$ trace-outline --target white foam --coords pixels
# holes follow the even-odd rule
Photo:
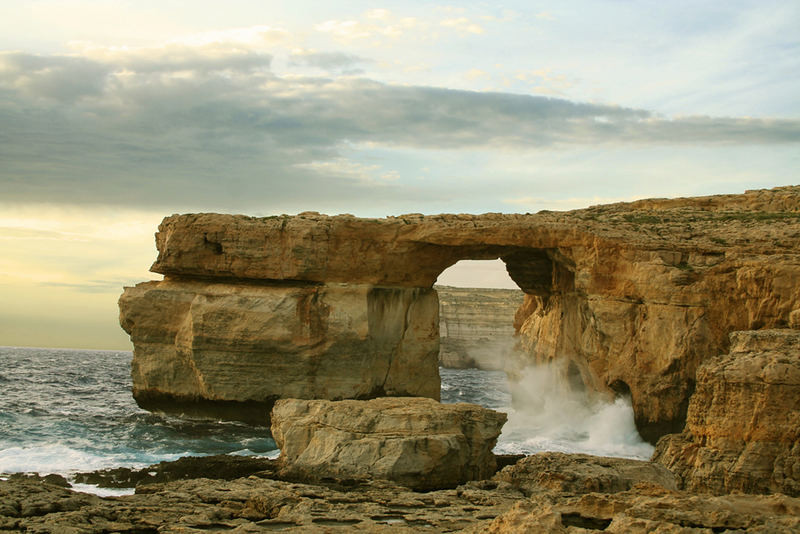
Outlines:
[[[632,407],[629,400],[624,398],[610,400],[596,394],[571,389],[558,368],[551,364],[525,368],[518,382],[510,384],[515,407],[508,409],[509,417],[495,449],[499,453],[521,453],[528,454],[545,451],[575,452],[597,455],[647,459],[652,455],[653,447],[642,440],[635,428]]]
[[[35,472],[43,474],[55,473],[66,474],[78,471],[90,471],[124,465],[130,467],[144,467],[146,463],[125,461],[117,455],[98,455],[66,446],[58,443],[25,447],[10,447],[0,451],[0,473],[29,472]]]
[[[71,483],[72,488],[71,489],[78,492],[89,493],[103,497],[114,497],[135,494],[135,488],[101,488],[97,486],[88,484]]]

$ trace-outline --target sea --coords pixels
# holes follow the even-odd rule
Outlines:
[[[58,473],[70,479],[75,473],[114,467],[140,468],[162,461],[188,456],[223,454],[277,457],[279,452],[267,428],[235,422],[187,419],[151,413],[139,408],[132,397],[130,370],[131,352],[41,348],[0,347],[0,477],[14,472]],[[572,389],[561,381],[557,370],[547,367],[527,368],[518,381],[511,383],[503,371],[464,370],[440,368],[442,383],[441,396],[444,403],[469,402],[507,413],[509,417],[495,448],[497,454],[528,454],[544,451],[576,452],[599,455],[646,459],[652,454],[652,446],[642,441],[635,429],[630,401],[624,398],[608,399]],[[103,494],[115,494],[115,490],[102,490],[86,486],[78,489]]]

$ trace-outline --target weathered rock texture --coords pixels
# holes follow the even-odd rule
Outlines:
[[[370,481],[347,486],[311,484],[281,480],[277,470],[257,471],[246,477],[227,481],[229,470],[219,468],[219,458],[212,458],[205,469],[198,469],[206,459],[192,458],[190,467],[161,465],[165,473],[188,475],[190,479],[136,485],[136,494],[106,499],[78,493],[38,477],[14,476],[0,483],[0,532],[104,533],[108,532],[147,533],[233,532],[238,533],[281,531],[289,533],[374,532],[399,533],[438,532],[551,533],[609,532],[622,533],[719,533],[723,532],[794,533],[800,529],[800,499],[779,495],[694,496],[647,481],[659,472],[642,468],[643,462],[619,460],[611,468],[607,458],[536,455],[542,457],[515,470],[510,466],[490,480],[469,482],[454,489],[417,492],[388,481]],[[611,481],[614,489],[632,483],[631,490],[596,492],[597,480]],[[557,481],[560,472],[569,482],[562,486]]]
[[[201,348],[209,341],[201,328],[176,329],[169,306],[186,298],[183,289],[162,299],[162,313],[144,295],[176,283],[225,286],[225,291],[257,291],[251,287],[274,286],[300,295],[287,303],[285,331],[300,332],[299,344],[308,344],[312,332],[329,332],[316,338],[312,356],[298,358],[318,381],[339,382],[324,378],[325,364],[343,354],[316,349],[316,345],[337,347],[332,333],[351,324],[365,342],[348,357],[384,368],[387,355],[370,352],[374,344],[356,316],[382,331],[405,331],[390,320],[376,321],[366,298],[352,317],[339,326],[334,297],[323,301],[333,308],[329,314],[303,312],[314,300],[299,296],[329,290],[336,284],[356,285],[367,296],[374,287],[402,295],[411,312],[390,314],[398,323],[435,325],[436,307],[426,293],[443,270],[461,259],[504,259],[510,276],[528,296],[515,321],[531,361],[568,358],[571,372],[593,390],[631,394],[639,433],[652,442],[664,434],[682,431],[698,365],[705,357],[727,352],[729,331],[782,327],[798,322],[791,313],[800,306],[800,185],[733,195],[667,200],[646,200],[562,213],[543,212],[533,215],[410,215],[380,219],[360,219],[350,216],[329,217],[313,213],[268,218],[207,214],[177,215],[164,219],[156,236],[159,255],[151,270],[166,275],[166,281],[126,290],[121,300],[122,323],[134,339],[134,390],[139,400],[170,398],[239,402],[283,396],[260,385],[278,370],[257,365],[270,351],[258,349]],[[284,335],[274,344],[271,331],[254,328],[252,347],[275,346],[274,357],[284,362],[302,353]],[[230,357],[240,369],[236,397],[201,368],[222,369]],[[394,391],[435,396],[416,383],[426,371],[422,370],[396,379]],[[415,336],[417,351],[409,360],[422,361],[438,352],[438,335],[424,343],[425,335]],[[230,326],[251,316],[234,307]],[[374,379],[364,395],[380,396]],[[242,308],[259,307],[244,298]]]
[[[436,293],[429,289],[399,288],[379,288],[363,285],[285,285],[190,279],[168,279],[127,288],[120,300],[122,326],[130,333],[135,348],[132,368],[134,397],[143,408],[200,415],[213,415],[265,424],[272,405],[277,398],[367,398],[386,395],[426,396],[438,399],[440,387],[436,357],[438,342]]]
[[[778,492],[800,497],[800,330],[764,330],[732,333],[730,354],[707,360],[698,370],[697,388],[691,399],[684,433],[665,436],[659,442],[654,458],[680,476],[683,488],[695,492],[728,493],[732,492],[765,493]]]
[[[628,491],[610,494],[594,493],[579,495],[540,494],[518,503],[508,512],[501,515],[481,531],[490,534],[556,534],[579,533],[649,534],[654,533],[697,534],[728,533],[793,534],[800,530],[800,501],[783,495],[765,496],[693,496],[642,483]]]
[[[477,368],[491,370],[501,370],[505,368],[506,362],[515,343],[514,317],[524,298],[524,293],[520,290],[475,288],[464,288],[444,286],[434,286],[439,298],[440,349],[439,356],[440,366],[452,368]]]
[[[505,414],[470,404],[441,404],[428,398],[399,398],[395,397],[360,401],[351,400],[339,401],[283,399],[277,402],[272,412],[272,434],[281,452],[281,459],[288,475],[303,480],[359,480],[380,479],[391,480],[413,488],[426,490],[453,487],[471,480],[484,479],[494,474],[497,466],[492,451],[506,418]]]
[[[237,533],[281,532],[303,534],[318,534],[363,532],[394,533],[481,531],[495,517],[508,510],[521,495],[512,489],[472,486],[422,493],[385,481],[375,481],[348,488],[301,484],[252,476],[231,481],[202,478],[137,487],[137,494],[114,498],[101,498],[75,492],[34,479],[16,479],[0,482],[0,532],[27,532],[69,534],[110,533],[176,533],[228,532]]]
[[[615,493],[629,490],[638,484],[644,483],[653,484],[671,490],[677,490],[675,475],[661,465],[645,461],[621,458],[599,457],[581,454],[569,454],[554,452],[546,452],[529,456],[504,469],[495,475],[494,480],[505,482],[528,496],[544,492],[558,492],[580,494],[595,492],[600,493]]]

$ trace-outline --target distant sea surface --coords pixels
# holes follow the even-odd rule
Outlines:
[[[29,472],[69,474],[109,467],[140,467],[189,455],[230,454],[276,456],[279,452],[267,429],[240,423],[183,419],[150,413],[139,408],[131,397],[130,352],[34,348],[0,347],[0,473]],[[509,420],[495,450],[499,453],[529,453],[550,450],[645,458],[652,452],[652,448],[637,438],[629,403],[595,403],[559,398],[548,387],[548,376],[534,376],[533,385],[532,406],[512,408],[510,389],[504,372],[441,369],[443,402],[470,402],[509,413]],[[542,402],[537,405],[539,393],[553,397]]]

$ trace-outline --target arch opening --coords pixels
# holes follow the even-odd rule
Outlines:
[[[460,261],[441,273],[435,286],[440,299],[440,374],[442,381],[441,402],[470,402],[508,413],[509,417],[494,452],[501,454],[530,454],[543,451],[575,452],[646,459],[650,457],[654,448],[642,440],[636,430],[629,389],[625,383],[618,384],[617,399],[600,394],[586,385],[591,382],[585,362],[556,353],[549,359],[538,361],[520,341],[520,330],[530,315],[543,312],[553,297],[557,299],[574,291],[574,274],[568,263],[551,250],[512,250],[499,254],[495,260]],[[511,306],[508,299],[513,292],[518,296]],[[546,333],[540,332],[542,339],[537,341],[547,344]]]

